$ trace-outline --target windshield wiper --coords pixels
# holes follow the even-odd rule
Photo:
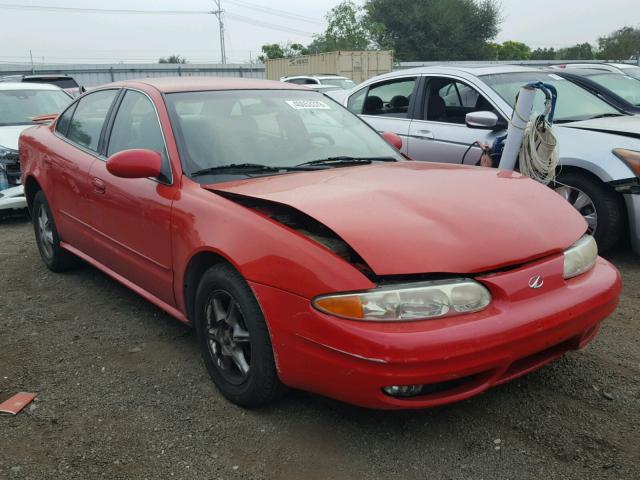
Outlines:
[[[375,161],[388,162],[395,162],[398,160],[393,157],[362,157],[340,156],[334,157],[327,157],[329,158],[315,160],[302,163],[296,166],[297,167],[325,165],[329,166],[334,165],[357,164],[370,164]]]
[[[262,164],[248,163],[242,163],[240,164],[231,164],[208,167],[191,173],[192,177],[223,172],[236,171],[244,173],[257,172],[268,172],[291,171],[301,170],[300,171],[312,170],[307,168],[299,168],[296,166],[271,166]]]

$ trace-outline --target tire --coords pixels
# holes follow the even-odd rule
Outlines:
[[[196,294],[195,305],[195,323],[200,350],[206,367],[215,385],[225,398],[240,406],[248,408],[263,406],[276,400],[284,394],[285,388],[278,378],[274,358],[272,345],[266,323],[257,301],[247,283],[235,269],[227,264],[218,264],[207,270],[200,281]]]
[[[593,234],[600,252],[606,252],[616,245],[622,236],[625,226],[625,209],[621,197],[613,190],[599,180],[585,174],[577,172],[568,172],[558,175],[553,188],[575,207],[585,218],[589,224],[589,233]],[[579,194],[584,194],[591,204],[584,205],[585,197],[578,198]],[[595,228],[593,224],[593,213],[595,213]]]
[[[59,273],[78,266],[78,258],[60,246],[60,238],[49,206],[44,194],[41,190],[36,193],[33,201],[32,218],[36,241],[41,258],[49,270]]]

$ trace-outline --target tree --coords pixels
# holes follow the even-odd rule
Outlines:
[[[402,0],[367,0],[363,7],[366,13],[364,20],[376,45],[381,48],[394,49],[398,59],[404,61],[427,60],[468,60],[482,58],[487,42],[496,36],[501,19],[500,12],[500,4],[495,0],[416,0],[409,2]]]
[[[158,62],[158,63],[163,64],[186,64],[187,62],[186,58],[182,57],[179,55],[170,55],[169,57],[165,58],[160,58]]]
[[[640,53],[640,28],[624,27],[606,36],[598,39],[598,44],[599,48],[598,57],[605,60],[626,60]]]
[[[513,41],[505,41],[500,45],[499,52],[499,60],[525,60],[529,59],[531,55],[531,51],[530,47],[525,44],[521,42]]]
[[[530,59],[533,60],[556,60],[556,50],[552,47],[550,48],[538,48],[531,52]]]
[[[261,47],[263,54],[257,57],[262,63],[269,59],[286,58],[310,54],[309,50],[301,44],[295,43],[280,44],[274,43],[272,44],[266,44]]]
[[[556,53],[556,59],[561,60],[591,60],[595,59],[595,55],[592,46],[588,43],[584,43],[580,44],[577,44],[571,47],[559,49]]]
[[[311,52],[318,53],[342,50],[366,50],[370,45],[369,35],[367,29],[364,19],[364,11],[362,7],[356,6],[351,0],[346,0],[336,6],[326,15],[327,27],[323,34],[315,36],[313,42],[307,47]]]

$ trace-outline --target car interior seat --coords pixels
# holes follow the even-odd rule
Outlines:
[[[383,113],[383,102],[381,98],[377,96],[368,96],[365,101],[364,104],[363,114],[376,115]]]

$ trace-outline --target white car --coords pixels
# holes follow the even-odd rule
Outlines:
[[[298,76],[289,76],[281,77],[279,81],[305,86],[312,89],[323,90],[323,87],[331,86],[332,87],[336,87],[340,89],[348,90],[355,87],[356,83],[346,77],[335,75],[300,75]]]
[[[552,68],[556,68],[569,70],[574,69],[586,69],[601,70],[623,74],[640,80],[640,65],[629,64],[625,63],[567,63],[569,64],[557,65]]]
[[[20,168],[18,150],[18,140],[21,132],[34,124],[34,118],[44,115],[56,114],[63,110],[74,98],[60,88],[49,84],[43,84],[16,82],[0,82],[0,215],[12,210],[26,208],[26,200],[20,184]]]

